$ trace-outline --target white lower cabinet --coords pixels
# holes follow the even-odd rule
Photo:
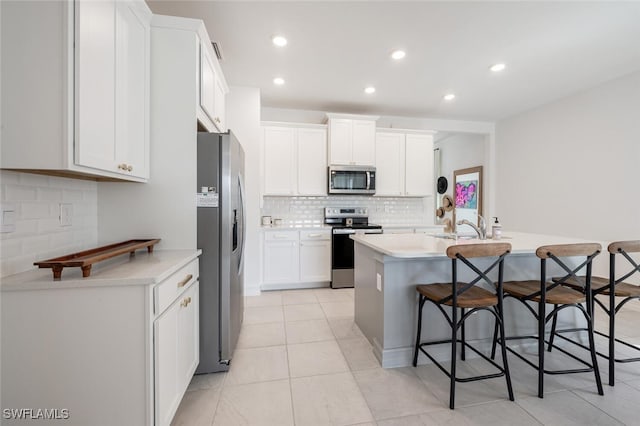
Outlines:
[[[298,231],[279,231],[275,232],[266,232],[264,242],[264,266],[263,283],[291,283],[297,280],[299,273]]]
[[[267,290],[318,287],[320,283],[330,282],[331,277],[331,235],[330,230],[316,230],[308,231],[286,230],[279,231],[268,230],[263,233],[263,270],[262,289]]]
[[[198,308],[199,283],[195,282],[168,308],[154,321],[155,396],[156,424],[161,425],[170,424],[196,368],[199,360],[199,323]]]
[[[63,423],[67,425],[136,425],[155,426],[170,425],[172,420],[199,361],[199,302],[198,259],[181,251],[157,250],[150,256],[139,252],[126,264],[101,265],[93,270],[89,278],[81,278],[79,274],[65,268],[62,279],[52,284],[50,271],[34,270],[3,279],[1,303],[2,321],[1,340],[3,407],[66,408],[70,416]],[[2,425],[42,423],[4,419]]]
[[[331,280],[331,234],[326,231],[300,231],[300,282],[322,282]]]

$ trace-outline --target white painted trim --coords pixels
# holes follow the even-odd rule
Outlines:
[[[326,113],[327,120],[330,119],[341,119],[364,120],[368,120],[377,121],[380,117],[381,116],[364,115],[352,114],[330,113]]]
[[[301,128],[322,129],[326,129],[328,128],[327,124],[298,123],[294,122],[289,122],[267,121],[261,121],[261,127],[284,127]]]
[[[262,291],[281,290],[305,289],[320,288],[327,288],[330,286],[330,282],[326,281],[327,282],[305,282],[283,283],[263,283],[260,287]]]

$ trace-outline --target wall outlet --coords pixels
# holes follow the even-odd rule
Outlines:
[[[8,233],[15,232],[15,228],[16,210],[15,205],[5,203],[0,206],[0,222],[1,220],[0,231],[2,233]]]
[[[61,226],[72,226],[73,212],[73,205],[69,203],[60,203],[60,211],[59,218]]]

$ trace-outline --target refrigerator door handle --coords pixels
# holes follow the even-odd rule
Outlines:
[[[238,180],[239,194],[241,207],[240,228],[241,230],[239,260],[238,265],[239,272],[242,269],[244,257],[245,240],[246,231],[245,233],[246,219],[246,209],[244,193],[243,178],[242,174],[238,174]]]

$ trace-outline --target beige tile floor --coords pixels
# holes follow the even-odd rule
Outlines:
[[[373,355],[369,344],[353,321],[353,289],[316,289],[270,292],[246,299],[245,319],[230,372],[194,377],[173,421],[173,425],[424,425],[635,425],[640,424],[637,408],[640,404],[640,363],[617,364],[615,387],[609,387],[605,360],[600,361],[605,396],[597,395],[592,373],[545,377],[545,399],[537,398],[537,376],[535,371],[514,356],[509,357],[516,402],[508,401],[503,378],[460,384],[456,388],[456,410],[448,410],[449,380],[433,365],[383,370]],[[618,329],[635,343],[640,343],[640,303],[629,303],[618,318]],[[459,364],[459,371],[474,374],[485,371],[486,366],[481,360],[473,359]],[[548,359],[550,364],[561,365],[567,361],[554,352]],[[605,318],[597,316],[598,328],[605,328]],[[602,339],[597,341],[601,350],[605,350],[606,342]]]

